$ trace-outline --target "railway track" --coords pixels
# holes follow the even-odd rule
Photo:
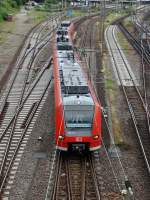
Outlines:
[[[0,141],[0,181],[1,179],[0,186],[0,191],[2,195],[3,193],[3,197],[8,197],[10,192],[11,186],[12,186],[15,175],[25,148],[31,133],[34,125],[39,114],[44,103],[48,93],[48,89],[50,82],[52,78],[52,73],[48,67],[50,63],[48,62],[45,67],[45,68],[42,72],[38,77],[39,80],[38,80],[33,83],[33,87],[29,90],[29,92],[18,109],[17,113],[14,114],[11,119],[9,125],[8,123],[7,127],[3,123],[0,130],[1,134]],[[7,113],[6,118],[6,120],[9,116],[10,113]]]
[[[20,90],[21,86],[23,89],[23,85],[26,85],[26,83],[30,83],[31,78],[34,70],[34,65],[38,56],[42,50],[45,45],[50,41],[50,36],[57,26],[56,22],[58,23],[55,18],[49,21],[47,21],[39,25],[33,31],[29,36],[29,38],[25,44],[23,49],[16,63],[16,66],[10,79],[6,89],[5,92],[1,98],[0,105],[0,114],[2,115],[3,110],[7,101],[9,95],[14,94],[15,94],[15,90],[19,90]],[[17,91],[15,96],[17,97],[17,96],[21,94]],[[47,32],[44,30],[48,30]],[[12,86],[13,88],[14,90],[12,90]],[[17,101],[17,100],[18,99],[14,100]]]
[[[105,114],[103,111],[103,146],[104,152],[103,157],[106,157],[106,161],[105,161],[104,165],[111,166],[110,171],[113,173],[108,176],[111,177],[111,181],[115,179],[115,181],[114,185],[110,184],[110,189],[109,191],[108,186],[104,186],[110,182],[109,178],[104,176],[105,172],[101,170],[96,166],[101,166],[101,161],[100,163],[101,158],[99,152],[95,152],[94,163],[95,161],[95,168],[99,185],[101,189],[101,199],[123,199],[122,194],[121,196],[121,191],[125,189],[125,175],[119,162],[118,158],[112,159],[114,158],[109,157],[109,147],[115,149],[112,144],[112,138],[111,133],[108,134],[110,128],[108,124],[107,118],[105,118]],[[96,95],[97,93],[97,98],[102,106],[105,106],[105,97],[103,89],[104,91],[103,85],[102,87],[103,81],[102,76],[100,76],[100,61],[97,60],[100,55],[100,50],[99,43],[96,41],[99,41],[100,34],[98,34],[97,38],[95,37],[96,33],[96,31],[95,24],[99,30],[99,25],[102,25],[98,18],[94,18],[87,24],[91,27],[92,26],[94,27],[90,29],[88,35],[85,35],[86,39],[86,45],[91,51],[87,53],[87,57],[84,57],[84,61],[86,64],[85,69],[86,67],[86,73],[90,70],[90,74],[89,78],[91,82],[92,86],[95,91]],[[117,155],[117,148],[115,151]],[[108,183],[105,183],[105,179],[106,181]],[[90,38],[89,40],[87,39]],[[100,92],[97,91],[99,90]]]
[[[115,43],[117,50],[118,49],[118,53],[120,52],[118,48],[117,45],[118,45],[115,38],[114,34],[115,26],[111,31],[110,26],[106,31],[106,36],[107,44],[111,52],[110,53],[110,54],[113,58],[116,68],[117,73],[121,84],[121,87],[125,96],[126,100],[133,123],[133,124],[142,152],[146,165],[148,171],[150,174],[150,155],[149,146],[150,136],[149,115],[149,111],[148,111],[144,102],[142,96],[139,91],[137,85],[136,87],[134,81],[132,86],[128,86],[124,85],[117,63],[115,61],[116,57],[115,59],[113,53],[113,48],[114,48],[111,43],[113,40],[113,43]],[[111,39],[110,36],[110,30],[111,32]],[[132,76],[131,79],[133,81]]]
[[[93,164],[92,156],[91,155],[83,156],[76,155],[72,156],[69,156],[62,153],[58,153],[57,159],[56,170],[55,184],[54,185],[52,195],[52,199],[58,200],[63,199],[74,199],[79,200],[90,199],[94,200],[95,199],[101,199],[99,187],[98,185],[94,167]]]
[[[75,155],[73,157],[71,153],[71,155],[62,153],[57,153],[55,157],[57,158],[55,166],[55,170],[50,175],[49,184],[46,197],[45,199],[53,199],[57,200],[62,199],[76,199],[74,200],[83,199],[81,200],[88,199],[101,199],[100,193],[97,181],[97,179],[94,166],[93,165],[92,155],[83,156]],[[82,43],[83,47],[84,47],[87,42],[85,39]],[[54,182],[54,186],[52,188],[52,186],[53,181]],[[85,37],[85,32],[84,35]]]
[[[110,173],[110,177],[114,177],[111,173],[111,169],[105,154],[103,156],[107,160],[105,164],[96,162],[96,158],[100,159],[100,153],[96,151],[97,155],[95,157],[91,154],[83,155],[79,155],[67,154],[58,152],[54,152],[51,162],[48,185],[45,200],[53,199],[57,200],[64,199],[76,200],[81,199],[88,199],[92,200],[103,199],[114,199],[114,197],[122,199],[115,182],[111,179],[114,184],[112,190],[112,184],[110,184],[110,191],[116,191],[114,192],[109,192],[107,187],[103,185],[108,184],[107,180],[105,184],[104,176],[104,171],[106,172],[105,180],[106,179],[108,179],[108,173],[99,166],[106,167]],[[92,43],[93,31],[89,31],[91,32],[87,35],[91,38],[89,45],[88,42],[88,38],[86,38],[86,42],[84,42],[83,49],[85,44],[91,48],[95,46]],[[84,34],[85,38],[87,36]]]
[[[57,26],[58,21],[60,20],[61,16],[56,16],[52,19],[49,19],[36,27],[31,33],[16,63],[16,66],[4,92],[0,102],[1,107],[0,111],[0,194],[2,198],[9,199],[10,190],[13,184],[14,179],[25,148],[31,133],[34,125],[44,103],[48,93],[48,89],[52,78],[52,68],[51,70],[52,59],[50,58],[42,64],[35,77],[34,71],[36,63],[40,54],[44,48],[50,41],[53,32]],[[32,77],[34,73],[34,81]]]
[[[143,99],[145,103],[146,108],[149,110],[150,102],[149,104],[150,97],[150,93],[149,89],[150,83],[150,73],[149,62],[150,54],[149,47],[146,47],[150,45],[149,44],[148,35],[147,38],[144,42],[142,38],[142,36],[139,40],[138,37],[136,37],[132,36],[132,34],[128,32],[128,31],[121,23],[121,27],[123,30],[123,34],[124,32],[127,38],[130,35],[129,41],[131,41],[131,45],[135,48],[138,53],[140,53],[141,58],[141,62],[142,70],[141,68],[142,76],[141,74],[142,80],[142,84],[143,84],[140,90],[143,97]],[[138,26],[137,31],[139,35],[141,35],[149,32],[148,28],[145,27],[139,19],[135,19],[136,26]],[[133,38],[133,40],[130,39],[131,38]],[[135,42],[135,43],[133,42],[134,40]],[[136,45],[136,49],[135,47]]]
[[[141,41],[140,41],[133,36],[122,24],[120,21],[118,24],[117,22],[117,24],[119,28],[123,33],[126,37],[130,44],[132,44],[133,48],[139,53],[140,56],[144,55],[143,56],[144,61],[148,64],[150,64],[150,52],[145,48],[143,48],[145,47],[141,45]],[[143,51],[143,55],[142,53]]]
[[[93,89],[95,89],[95,93],[97,94],[97,100],[98,98],[100,102],[104,106],[106,102],[105,101],[104,89],[102,85],[103,84],[103,80],[102,76],[103,76],[100,72],[100,60],[97,59],[100,58],[100,54],[99,39],[100,41],[99,27],[101,24],[100,19],[97,17],[93,17],[93,18],[89,20],[82,25],[83,33],[81,32],[82,37],[87,37],[82,39],[83,42],[80,42],[80,44],[79,48],[81,48],[85,49],[85,55],[80,54],[85,65],[84,67],[84,71],[85,71],[87,75],[89,73],[88,79],[91,81]],[[96,175],[100,189],[101,189],[101,199],[124,199],[121,195],[121,190],[125,188],[124,183],[124,178],[122,172],[122,171],[118,165],[118,160],[109,158],[108,153],[106,148],[103,153],[102,158],[100,153],[99,152],[95,152],[95,156],[94,158]],[[102,165],[105,166],[110,167],[109,159],[111,159],[111,163],[113,159],[113,164],[117,170],[115,170],[117,175],[118,176],[114,178],[114,174],[111,174],[112,170],[112,168],[109,169],[109,171],[105,177],[105,170],[100,169]],[[104,123],[103,125],[103,139],[106,143],[111,143],[109,142],[108,129],[105,133]],[[84,30],[86,30],[89,28],[87,27],[91,27],[87,34],[86,35]],[[106,160],[101,163],[101,162],[98,161],[102,159],[104,156]],[[109,184],[110,188],[108,190],[108,183],[112,182],[115,184]],[[105,145],[104,144],[102,149],[104,149]],[[105,140],[107,136],[107,142]],[[120,188],[118,188],[118,183],[119,185]],[[115,183],[114,180],[115,178],[116,178]],[[99,90],[99,93],[96,91]],[[82,31],[81,29],[78,31]],[[111,181],[109,179],[110,177]],[[98,35],[97,33],[98,30]]]
[[[92,200],[102,200],[106,199],[115,200],[113,199],[119,200],[123,199],[118,189],[112,190],[111,186],[108,187],[108,183],[104,181],[104,165],[103,161],[98,157],[100,156],[98,152],[86,154],[78,154],[57,152],[56,156],[55,165],[53,169],[53,175],[50,180],[47,191],[45,200],[53,199],[58,200],[64,199],[65,200],[83,200],[87,199]],[[108,173],[107,174],[108,177]]]

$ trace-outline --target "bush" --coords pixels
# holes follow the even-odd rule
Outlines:
[[[0,22],[4,21],[3,20],[3,18],[0,13]]]
[[[23,1],[21,0],[13,0],[18,4],[16,5],[21,6],[23,3]]]
[[[5,19],[8,14],[7,9],[3,7],[0,7],[0,14],[1,18],[0,16],[1,19]]]
[[[17,8],[17,2],[15,1],[11,1],[11,4],[12,8]]]
[[[26,0],[0,0],[0,21],[2,21],[7,17],[9,13],[12,13],[23,4],[28,1]]]

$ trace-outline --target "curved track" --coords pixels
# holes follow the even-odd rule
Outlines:
[[[116,69],[121,85],[123,91],[126,99],[129,110],[138,139],[143,155],[149,173],[150,171],[150,154],[149,147],[150,135],[149,116],[149,111],[147,110],[142,98],[142,96],[138,90],[137,86],[134,83],[132,87],[128,87],[124,85],[118,68],[116,67],[118,66],[115,62]],[[106,31],[106,39],[109,47],[111,51],[111,56],[113,57],[114,63],[116,58],[114,58],[113,51],[111,44],[112,41],[115,41],[116,47],[117,45],[114,34],[114,27],[111,31],[112,36],[110,39],[110,34],[108,34],[108,32],[110,33],[109,27]]]
[[[105,199],[122,199],[120,191],[121,191],[117,184],[109,162],[104,148],[102,148],[100,152],[98,151],[92,154],[86,155],[74,155],[71,151],[71,154],[64,154],[59,152],[55,152],[52,159],[50,163],[49,178],[46,194],[45,200],[54,199],[60,200],[61,199],[67,200],[68,199],[72,199],[76,200],[80,199],[84,200],[85,199],[95,200],[100,199],[104,200]],[[92,19],[89,21],[85,21],[85,26],[83,22],[82,24],[83,28],[80,29],[82,37],[88,37],[80,39],[84,42],[80,42],[80,45],[83,44],[82,47],[89,58],[92,50],[93,52],[93,62],[90,63],[92,64],[91,73],[97,72],[94,65],[96,52],[95,50],[97,46],[95,44],[98,39],[94,37],[96,33],[96,29],[89,29],[88,34],[85,34],[86,25],[94,27],[95,23],[98,19]],[[83,66],[86,72],[90,69],[86,68],[89,67],[85,56],[82,56],[81,52]],[[81,46],[79,46],[79,53]],[[88,52],[87,49],[88,46]]]
[[[29,138],[38,115],[44,103],[47,96],[50,83],[52,79],[51,58],[50,58],[42,64],[40,69],[36,75],[36,77],[34,73],[36,61],[37,61],[40,54],[44,48],[50,41],[52,34],[56,27],[61,17],[62,16],[58,15],[53,18],[46,21],[38,25],[31,33],[17,61],[16,66],[10,80],[4,93],[1,99],[0,129],[0,193],[3,198],[8,198],[10,190],[12,185],[24,150]],[[33,73],[34,75],[34,82],[33,79]]]

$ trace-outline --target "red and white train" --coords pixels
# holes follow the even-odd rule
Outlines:
[[[96,97],[95,93],[87,79],[85,75],[81,65],[75,58],[72,44],[68,41],[64,42],[57,41],[56,37],[56,41],[54,45],[53,52],[53,67],[54,81],[55,103],[55,126],[56,144],[56,148],[63,151],[66,151],[70,149],[80,149],[84,150],[87,149],[91,151],[96,150],[100,148],[102,143],[101,138],[101,106],[98,101]]]

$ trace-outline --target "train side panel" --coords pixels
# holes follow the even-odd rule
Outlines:
[[[78,137],[78,133],[74,136],[68,135],[65,126],[65,120],[64,111],[63,98],[61,92],[61,86],[59,74],[59,62],[58,53],[56,47],[57,46],[55,43],[54,48],[53,54],[54,64],[54,72],[55,102],[55,120],[56,132],[55,130],[56,136],[56,148],[65,151],[67,151],[70,146],[71,145],[76,144],[74,145],[83,144],[87,144],[90,151],[96,150],[100,148],[102,144],[102,139],[101,130],[102,126],[101,111],[101,106],[98,101],[94,90],[92,86],[87,77],[86,71],[82,69],[84,74],[87,79],[87,81],[90,93],[94,103],[94,109],[93,122],[90,136],[82,135],[82,130],[79,135]],[[69,35],[71,40],[72,41],[74,34],[74,27],[73,25],[68,28]],[[79,60],[77,55],[75,55],[76,59]],[[80,66],[83,67],[84,69],[84,66]],[[66,59],[68,58],[63,58]]]
[[[59,146],[58,142],[59,142],[58,138],[60,137],[58,136],[64,136],[64,116],[63,105],[61,95],[61,90],[59,74],[58,61],[56,48],[54,46],[53,59],[53,67],[54,81],[54,85],[55,101],[55,128],[56,142],[56,146]]]

